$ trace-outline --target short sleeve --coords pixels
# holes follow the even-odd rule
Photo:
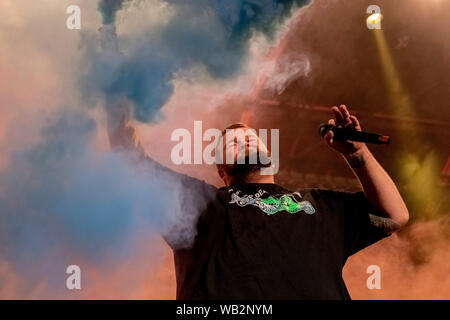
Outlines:
[[[326,202],[330,204],[334,214],[338,216],[340,222],[337,227],[343,229],[344,243],[344,251],[345,259],[363,249],[390,235],[390,234],[380,227],[371,222],[370,215],[379,216],[383,215],[373,206],[372,206],[362,191],[356,192],[350,192],[330,190],[320,190],[320,193]]]
[[[172,170],[155,161],[147,156],[142,159],[147,170],[151,170],[153,176],[155,176],[160,183],[160,187],[167,191],[173,199],[177,199],[170,206],[172,212],[168,213],[166,224],[163,228],[161,236],[173,250],[190,247],[193,243],[197,232],[197,222],[200,215],[214,199],[216,194],[217,188],[209,184],[204,181]]]
[[[351,193],[344,193],[344,227],[345,249],[345,255],[348,257],[369,246],[390,235],[383,229],[372,224],[369,215],[382,216],[377,209],[372,206],[362,191],[359,192]]]

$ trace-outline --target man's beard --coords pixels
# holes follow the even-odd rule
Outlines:
[[[238,163],[238,157],[236,157],[233,164],[226,164],[224,169],[229,176],[233,176],[237,180],[245,181],[248,176],[255,174],[259,174],[258,170],[262,168],[270,167],[271,165],[270,158],[269,160],[270,155],[260,151],[259,154],[255,150],[256,156],[255,158],[255,154],[251,154],[248,148],[245,153],[240,156],[240,160],[244,163]],[[256,163],[250,163],[250,161],[255,162],[256,157]]]

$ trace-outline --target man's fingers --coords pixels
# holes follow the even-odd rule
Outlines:
[[[346,106],[344,105],[340,105],[339,109],[343,117],[344,126],[346,127],[352,124],[352,122],[350,118],[350,114]]]
[[[327,144],[332,145],[333,143],[334,132],[331,130],[329,130],[324,137],[324,138],[327,143]]]
[[[331,109],[333,114],[334,114],[336,121],[336,125],[343,125],[345,124],[343,116],[341,113],[341,111],[335,106],[334,105]]]
[[[361,131],[360,123],[359,122],[356,116],[352,115],[351,114],[350,119],[351,121],[355,129],[355,130],[360,131]]]
[[[333,125],[335,126],[336,124],[335,125],[335,120],[334,119],[330,119],[329,121],[328,119],[328,124]]]

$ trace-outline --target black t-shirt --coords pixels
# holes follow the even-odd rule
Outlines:
[[[177,287],[177,299],[351,299],[342,278],[342,269],[348,257],[388,235],[370,223],[369,214],[377,214],[362,192],[352,193],[321,189],[306,189],[295,192],[287,190],[276,184],[251,184],[234,185],[217,189],[198,180],[185,176],[185,184],[192,186],[185,191],[196,190],[196,194],[184,200],[189,201],[204,201],[204,208],[196,220],[196,237],[191,246],[187,248],[178,248],[174,239],[166,239],[174,251]],[[201,185],[192,188],[193,184]]]

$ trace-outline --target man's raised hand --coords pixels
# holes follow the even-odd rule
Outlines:
[[[339,107],[333,106],[331,109],[332,114],[334,115],[334,119],[330,119],[327,123],[335,126],[346,129],[351,130],[362,131],[358,120],[356,116],[350,114],[346,106],[341,104]],[[356,153],[356,152],[365,147],[365,144],[360,142],[344,141],[338,141],[333,139],[335,134],[330,129],[324,137],[325,142],[334,150],[346,157]]]

